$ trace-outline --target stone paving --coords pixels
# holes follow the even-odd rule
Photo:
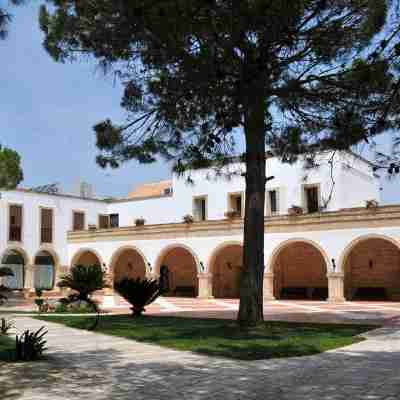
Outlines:
[[[0,400],[73,400],[102,399],[129,400],[187,399],[240,400],[244,399],[283,400],[396,400],[400,398],[400,331],[398,327],[386,327],[370,332],[366,341],[341,349],[310,357],[248,362],[227,360],[171,350],[127,340],[69,328],[56,324],[46,323],[49,329],[48,340],[48,360],[25,364],[0,364]],[[18,317],[16,329],[36,329],[45,323],[26,317]]]

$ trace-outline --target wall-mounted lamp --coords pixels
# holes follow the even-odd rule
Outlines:
[[[203,262],[201,260],[200,262],[199,265],[200,263],[200,268],[201,272],[205,272],[205,267]]]
[[[153,269],[150,263],[148,263],[148,268],[150,272],[151,274]]]
[[[334,258],[333,257],[331,261],[332,263],[332,268],[335,273],[336,267],[336,262]]]

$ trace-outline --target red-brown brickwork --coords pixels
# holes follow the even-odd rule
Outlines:
[[[328,285],[326,264],[322,255],[319,250],[310,244],[306,243],[298,242],[289,245],[282,249],[276,260],[274,267],[274,295],[279,299],[282,288],[326,288]]]
[[[182,248],[176,248],[169,251],[162,261],[161,265],[168,267],[169,271],[169,282],[171,290],[171,294],[175,292],[176,288],[193,288],[193,294],[197,297],[198,289],[198,284],[196,263],[195,260],[190,252]],[[179,296],[179,293],[175,294]]]
[[[351,299],[355,295],[358,288],[385,288],[388,299],[396,300],[400,300],[400,250],[393,244],[385,239],[369,239],[357,244],[351,251],[347,258],[345,266],[345,292],[346,298]]]
[[[240,279],[243,261],[242,262],[243,252],[242,247],[238,245],[231,245],[222,249],[216,257],[214,264],[212,267],[213,279],[213,296],[217,298],[239,298]]]
[[[143,259],[139,253],[132,249],[127,249],[120,254],[114,266],[114,280],[118,282],[124,278],[129,278],[134,279],[139,278],[143,279],[146,274],[146,268],[145,263]]]

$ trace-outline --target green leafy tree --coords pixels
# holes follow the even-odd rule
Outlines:
[[[128,114],[128,123],[118,125],[107,119],[95,125],[99,155],[97,159],[100,166],[117,168],[124,162],[135,159],[143,163],[151,163],[161,156],[173,163],[175,172],[185,174],[188,169],[226,165],[237,152],[236,142],[239,135],[244,135],[245,151],[242,158],[246,165],[246,197],[244,231],[244,269],[241,281],[239,319],[242,325],[254,325],[263,319],[264,228],[264,213],[266,170],[266,149],[271,150],[285,161],[294,162],[299,155],[327,149],[344,150],[383,131],[385,126],[379,119],[379,109],[393,77],[386,59],[382,57],[367,57],[366,53],[375,38],[382,30],[390,10],[388,1],[382,0],[153,0],[112,1],[108,0],[50,0],[52,8],[41,7],[40,24],[45,35],[44,46],[55,60],[62,62],[93,56],[105,70],[114,72],[125,88],[121,104]]]
[[[13,189],[23,180],[23,174],[21,166],[21,160],[19,154],[15,151],[6,147],[2,147],[0,144],[0,188],[8,190]]]

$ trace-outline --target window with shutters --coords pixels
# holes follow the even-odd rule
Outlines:
[[[84,212],[74,211],[73,214],[73,231],[81,231],[85,229],[85,214]]]
[[[22,215],[23,209],[21,205],[10,205],[9,208],[9,241],[16,242],[21,242],[22,240]]]
[[[108,229],[110,226],[110,219],[109,215],[102,214],[100,215],[99,216],[99,229]]]
[[[193,200],[193,216],[196,222],[197,221],[203,221],[207,220],[207,196],[202,196],[200,197],[195,197]]]
[[[118,228],[119,226],[119,214],[110,214],[109,219],[110,223],[110,227],[113,228]]]
[[[305,208],[308,213],[312,213],[319,212],[320,210],[320,190],[319,185],[312,185],[308,186],[308,185],[304,187],[304,197],[305,205],[304,203]]]
[[[267,202],[267,215],[274,215],[279,214],[279,190],[277,189],[272,189],[274,190],[269,190],[268,189],[266,198]]]
[[[40,209],[41,219],[41,243],[52,243],[53,241],[53,209],[42,208]]]
[[[241,193],[233,193],[229,194],[229,211],[234,212],[238,215],[236,216],[242,217],[243,215],[243,208],[244,202],[243,200],[244,196],[243,192],[239,192]]]

